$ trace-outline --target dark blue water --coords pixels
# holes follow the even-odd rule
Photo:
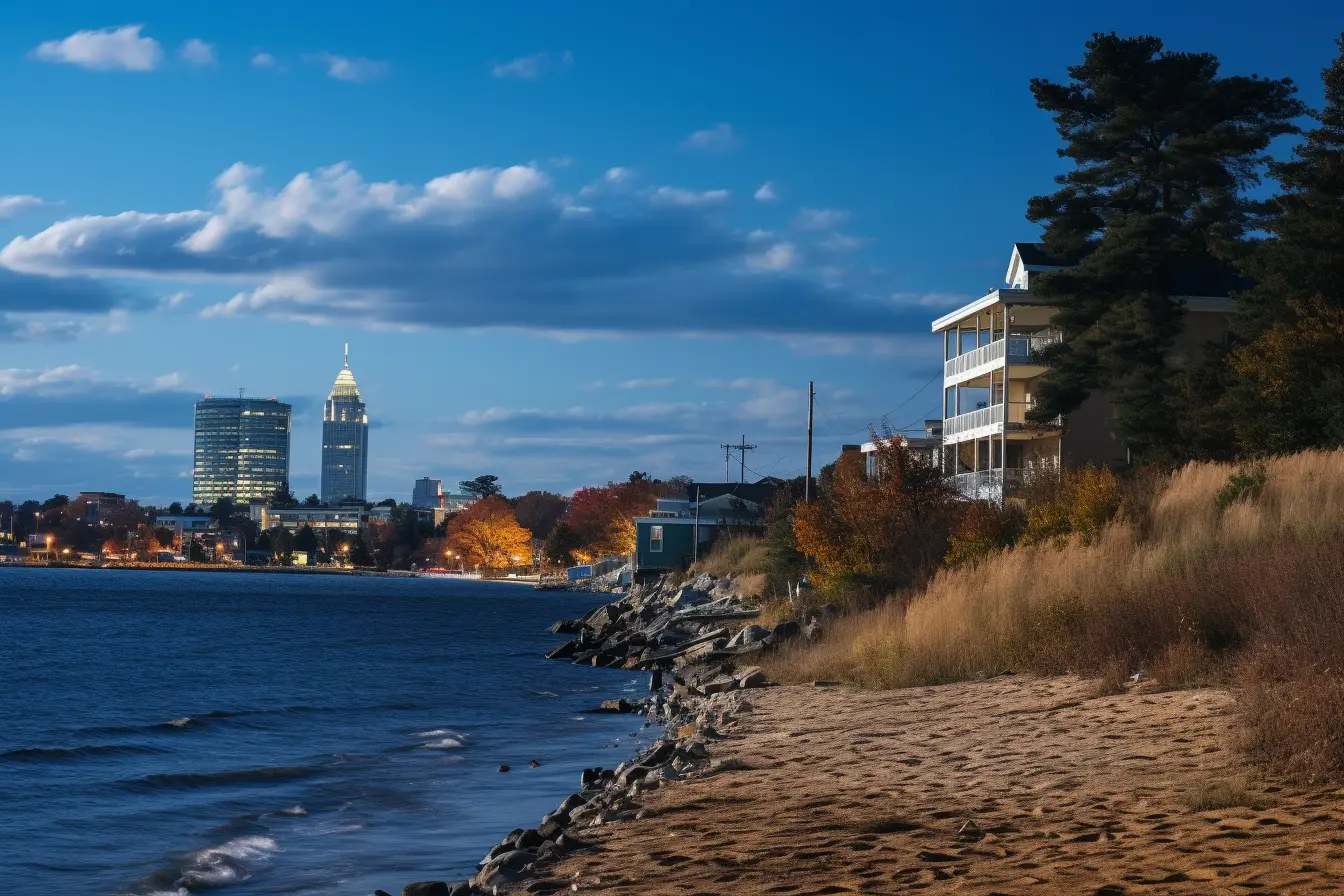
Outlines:
[[[554,619],[581,614],[596,603],[591,597],[538,592],[520,585],[430,579],[84,570],[0,569],[0,878],[7,892],[57,894],[180,894],[206,890],[228,894],[366,894],[416,880],[465,878],[486,849],[512,828],[532,826],[577,785],[582,766],[619,763],[637,744],[638,719],[582,713],[605,697],[639,690],[645,682],[633,673],[586,668],[540,659],[557,640],[545,630]]]

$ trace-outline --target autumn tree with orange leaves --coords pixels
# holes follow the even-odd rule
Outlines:
[[[813,560],[812,579],[821,591],[836,595],[849,594],[872,600],[921,585],[932,575],[947,552],[949,530],[957,513],[957,502],[938,468],[917,457],[888,432],[873,437],[877,447],[877,475],[869,479],[862,463],[837,463],[829,476],[822,477],[815,500],[795,507],[794,532],[799,549]]]
[[[664,484],[644,478],[618,483],[609,483],[605,486],[578,489],[571,499],[565,521],[570,528],[577,532],[585,553],[591,556],[631,554],[635,547],[635,534],[634,517],[646,515],[654,508],[658,496],[666,491]]]
[[[492,495],[472,504],[452,518],[447,525],[444,541],[448,548],[458,554],[466,564],[491,569],[500,569],[522,563],[530,563],[532,558],[531,533],[519,524],[507,500],[500,496]]]

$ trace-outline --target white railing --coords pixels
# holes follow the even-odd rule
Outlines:
[[[969,500],[987,500],[998,501],[1004,497],[1004,484],[1006,480],[1009,496],[1018,493],[1021,489],[1024,471],[1020,468],[1008,468],[1007,470],[995,469],[956,474],[950,477],[954,489]]]
[[[967,413],[944,419],[943,432],[944,439],[948,439],[969,431],[993,424],[1001,424],[1003,420],[1003,404],[995,404]]]
[[[1004,358],[1005,342],[1002,338],[952,358],[945,361],[945,378],[954,378],[980,366]]]

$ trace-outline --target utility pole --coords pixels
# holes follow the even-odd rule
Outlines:
[[[729,471],[729,465],[730,451],[733,446],[729,444],[724,444],[720,446],[725,450],[725,483],[730,482]]]
[[[693,562],[698,562],[698,554],[700,523],[700,489],[698,485],[696,488],[695,507],[695,517],[693,539]]]
[[[804,504],[810,502],[813,456],[813,416],[815,391],[814,390],[814,381],[809,381],[809,394],[807,428],[806,465]]]

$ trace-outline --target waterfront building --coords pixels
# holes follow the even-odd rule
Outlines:
[[[349,364],[347,344],[344,366],[338,374],[324,407],[323,416],[320,496],[324,504],[335,505],[348,498],[364,501],[367,495],[368,419],[364,402]]]
[[[118,493],[96,492],[81,492],[72,500],[67,508],[67,513],[75,518],[94,524],[104,522],[106,517],[116,510],[126,505],[127,501],[126,496]]]
[[[361,504],[351,504],[346,506],[326,507],[301,506],[290,508],[276,508],[255,504],[251,509],[251,517],[263,531],[278,528],[295,532],[307,525],[318,533],[334,531],[349,534],[356,534],[368,517]]]
[[[204,508],[226,498],[241,504],[253,499],[267,499],[288,483],[292,407],[274,398],[250,399],[240,398],[215,398],[208,396],[195,404],[193,480],[193,502]]]
[[[441,499],[443,495],[442,486],[442,480],[425,477],[415,481],[412,498],[412,506],[419,508],[436,508],[442,505]]]
[[[1051,323],[1056,311],[1030,289],[1039,274],[1068,267],[1072,261],[1050,257],[1040,243],[1015,243],[1004,286],[932,322],[932,332],[940,334],[944,344],[944,417],[941,430],[943,471],[965,497],[998,501],[1019,494],[1026,470],[1040,466],[1074,468],[1089,465],[1115,465],[1127,463],[1127,451],[1113,431],[1114,406],[1103,392],[1093,392],[1073,413],[1042,422],[1028,420],[1037,383],[1047,369],[1041,352],[1063,338]],[[1192,260],[1189,264],[1173,265],[1168,277],[1167,293],[1184,304],[1184,322],[1168,353],[1168,363],[1178,369],[1198,362],[1207,344],[1224,342],[1235,303],[1229,292],[1243,285],[1229,269],[1211,261]]]

